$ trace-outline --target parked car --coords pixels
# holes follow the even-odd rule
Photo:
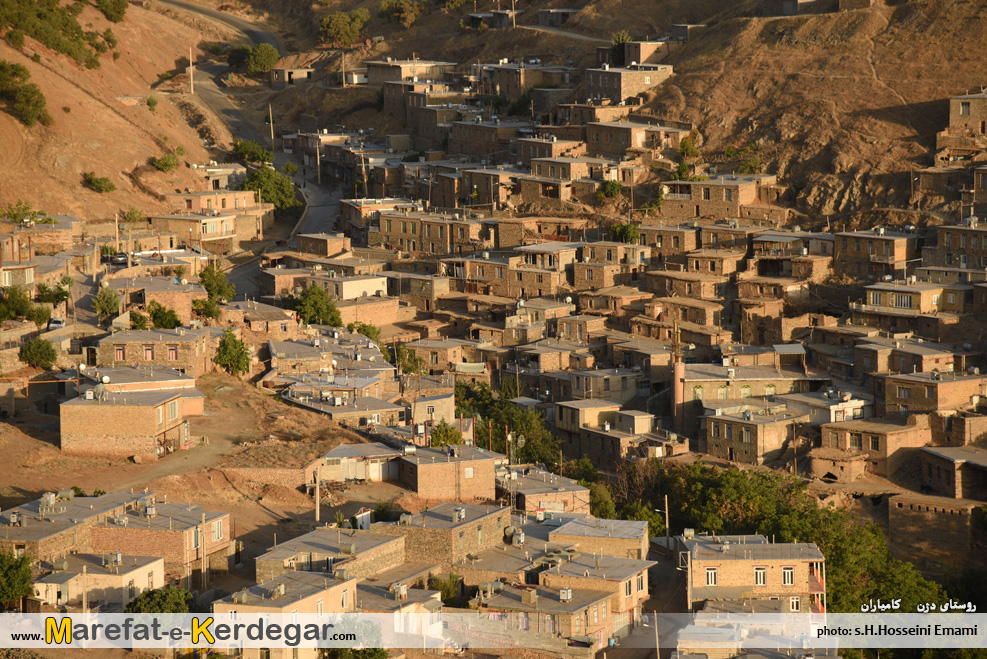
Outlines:
[[[115,265],[127,265],[128,261],[128,254],[119,253],[112,256],[111,262]]]
[[[55,330],[60,329],[65,327],[65,318],[51,318],[48,323],[48,330]]]

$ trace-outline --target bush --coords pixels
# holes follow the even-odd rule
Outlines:
[[[44,125],[50,125],[54,122],[46,107],[46,98],[37,86],[30,82],[30,73],[23,65],[15,64],[0,60],[0,101],[4,102],[9,113],[27,126],[31,127],[37,123]]]
[[[220,340],[214,362],[225,369],[229,374],[236,375],[249,372],[251,359],[249,349],[244,342],[236,337],[232,330],[227,329]]]
[[[164,155],[159,158],[153,160],[154,167],[163,172],[170,172],[177,168],[179,163],[177,156],[169,153]]]
[[[126,607],[126,613],[173,613],[182,614],[189,613],[189,607],[193,598],[192,593],[183,589],[172,587],[144,591],[129,603]]]
[[[83,29],[78,20],[79,14],[87,3],[81,2],[63,2],[59,0],[3,0],[0,4],[0,32],[6,31],[6,38],[16,48],[20,48],[25,36],[30,36],[51,50],[66,55],[78,64],[93,69],[100,67],[99,54],[107,50],[107,39],[96,31]],[[97,7],[111,20],[122,19],[128,0],[97,0]]]
[[[91,172],[86,172],[83,176],[83,181],[84,185],[99,193],[108,193],[116,190],[115,185],[106,177],[97,177],[95,173]]]
[[[738,170],[742,174],[760,174],[763,168],[763,164],[760,158],[757,154],[750,153],[742,160]]]
[[[128,0],[96,0],[96,6],[104,15],[107,19],[113,22],[119,22],[123,21],[129,3]]]
[[[155,96],[148,96],[145,102],[148,108],[152,112],[156,111],[157,106],[159,101]]]
[[[273,153],[256,142],[249,140],[234,140],[234,155],[238,158],[246,162],[273,162]]]
[[[232,49],[227,59],[228,65],[232,70],[239,71],[245,71],[252,52],[251,46],[244,44]]]
[[[370,19],[369,11],[364,8],[360,8],[349,13],[337,11],[322,18],[319,33],[319,37],[322,42],[335,44],[341,47],[348,48],[359,39],[360,32]]]
[[[46,212],[34,210],[29,203],[23,200],[19,200],[10,204],[4,209],[0,209],[0,216],[13,223],[18,224],[25,222],[36,222],[47,217]]]
[[[254,190],[259,191],[264,202],[274,204],[275,210],[280,213],[284,213],[301,206],[301,202],[296,197],[293,183],[289,177],[272,169],[264,167],[250,173],[239,189],[244,190]]]
[[[616,66],[623,66],[625,62],[625,55],[624,44],[631,41],[631,35],[625,30],[621,30],[611,35],[611,43],[609,55],[610,63]]]
[[[269,44],[260,44],[254,47],[244,44],[233,49],[228,58],[228,65],[233,70],[250,74],[255,74],[270,71],[280,58],[278,50]]]
[[[124,221],[130,223],[140,221],[143,217],[142,213],[139,209],[131,207],[131,208],[124,212]],[[115,247],[114,250],[115,253]]]
[[[181,322],[176,313],[173,309],[167,308],[155,301],[151,301],[147,307],[148,313],[156,329],[173,329],[180,326]]]
[[[383,18],[401,23],[406,28],[410,28],[420,16],[424,14],[428,7],[428,0],[382,0],[379,6],[379,15]]]
[[[39,338],[34,338],[21,346],[18,356],[20,361],[33,367],[47,370],[50,369],[57,359],[57,353],[53,345],[50,341]]]
[[[175,149],[175,154],[178,156],[183,156],[187,153],[184,147],[180,145],[178,145]]]
[[[690,157],[695,157],[699,155],[699,152],[692,137],[683,137],[679,146],[679,154],[684,158]]]
[[[31,301],[27,293],[19,285],[14,285],[6,288],[3,299],[0,302],[0,320],[12,320],[27,316],[32,306]]]
[[[613,198],[618,196],[621,194],[623,187],[621,181],[611,180],[606,180],[601,186],[600,191],[605,198]]]
[[[51,310],[48,306],[36,305],[31,307],[26,315],[27,319],[35,324],[39,333],[46,327],[51,317]]]
[[[21,49],[24,47],[25,37],[23,31],[14,29],[7,32],[6,38],[13,47],[17,49]]]
[[[298,167],[294,163],[289,161],[283,165],[281,170],[285,175],[292,176],[298,171]]]

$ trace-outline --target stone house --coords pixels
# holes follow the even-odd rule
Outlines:
[[[621,558],[628,558],[642,560],[646,559],[649,549],[648,523],[643,521],[585,518],[570,520],[549,531],[549,542],[575,545],[580,552],[587,554],[599,554]]]
[[[781,409],[759,407],[751,410],[720,414],[705,417],[705,444],[707,453],[726,460],[759,465],[779,459],[792,444],[798,435],[798,425],[806,423],[809,418],[808,414]]]
[[[255,558],[256,582],[260,583],[296,572],[308,572],[323,576],[344,568],[350,578],[363,578],[372,576],[403,563],[404,559],[404,537],[382,534],[356,529],[343,529],[322,527],[280,543]]]
[[[209,329],[195,329],[177,328],[173,330],[124,330],[99,340],[96,349],[96,365],[114,367],[135,365],[168,366],[196,378],[214,369],[213,358],[217,346],[212,333]]]
[[[405,536],[405,561],[439,562],[443,567],[449,567],[466,559],[468,555],[480,552],[503,543],[505,528],[511,525],[510,510],[505,507],[472,504],[442,503],[416,514],[406,515],[400,522],[376,522],[371,525],[371,531],[382,534]]]
[[[932,442],[933,435],[927,417],[913,416],[905,423],[890,419],[876,418],[825,424],[821,427],[821,447],[826,448],[833,448],[852,453],[861,451],[866,456],[865,471],[887,478],[892,478],[899,469],[909,464],[918,454],[918,450]]]
[[[426,500],[469,501],[491,501],[495,499],[495,465],[504,460],[504,456],[487,450],[465,445],[455,445],[447,447],[434,448],[420,447],[414,452],[399,457],[399,480],[407,487]]]
[[[608,98],[617,102],[623,101],[647,91],[669,79],[673,73],[672,65],[632,62],[628,66],[618,67],[605,64],[600,68],[587,69],[585,90],[587,95],[594,98]]]
[[[34,596],[41,601],[43,607],[53,607],[47,610],[59,610],[64,607],[69,610],[82,610],[84,588],[87,603],[91,608],[98,605],[99,612],[110,612],[123,613],[128,603],[143,592],[164,587],[165,583],[164,559],[156,556],[132,556],[114,553],[109,556],[84,553],[73,553],[58,561],[45,561],[38,566],[45,574],[35,579],[33,584]]]

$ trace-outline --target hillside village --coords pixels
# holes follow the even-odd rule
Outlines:
[[[245,95],[264,93],[264,117],[228,151],[181,159],[181,181],[136,218],[77,217],[8,207],[1,237],[0,446],[12,456],[0,496],[0,554],[29,558],[32,586],[9,608],[29,612],[127,611],[147,592],[173,586],[190,591],[194,611],[275,613],[474,613],[521,629],[523,656],[590,657],[617,646],[669,653],[675,658],[750,656],[738,634],[709,647],[710,627],[663,628],[657,617],[673,612],[855,612],[876,586],[857,574],[836,578],[826,536],[723,515],[702,517],[717,478],[737,478],[782,498],[795,516],[838,515],[848,527],[872,530],[883,562],[907,575],[881,595],[924,603],[918,592],[953,596],[960,575],[982,575],[987,485],[987,98],[977,79],[945,99],[926,167],[908,169],[909,193],[889,223],[851,223],[808,213],[799,192],[748,144],[715,158],[703,151],[705,125],[656,112],[652,96],[677,77],[668,56],[705,36],[712,25],[682,22],[660,37],[583,43],[591,65],[545,55],[447,62],[441,50],[374,56],[345,69],[323,51],[284,53],[262,73],[244,77]],[[466,12],[464,31],[565,30],[579,7],[507,8]],[[336,115],[270,109],[301,102],[308,88],[375,102],[372,126]],[[878,0],[763,1],[750,14],[762,17],[876,11]],[[202,59],[166,93],[189,98],[188,80],[234,79],[226,63]],[[239,649],[249,659],[288,658],[290,649]],[[806,659],[822,652],[796,646],[786,652]],[[693,502],[685,482],[709,488]],[[292,658],[322,656],[302,647]]]

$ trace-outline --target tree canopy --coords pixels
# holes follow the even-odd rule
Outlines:
[[[0,553],[0,605],[15,601],[32,593],[32,582],[31,557],[26,554],[16,557],[11,553]]]
[[[93,298],[93,307],[101,322],[119,313],[119,296],[117,292],[107,286],[100,286],[99,290]]]
[[[350,12],[336,11],[322,18],[319,33],[320,41],[347,48],[359,39],[360,32],[370,19],[370,12],[363,7]]]
[[[302,322],[306,324],[314,324],[329,325],[338,327],[342,325],[342,320],[338,310],[326,291],[318,286],[310,285],[295,302],[294,307]]]
[[[449,423],[444,418],[433,427],[430,437],[432,446],[442,446],[463,444],[463,437],[458,429]]]
[[[251,360],[250,350],[244,341],[238,339],[231,329],[227,329],[220,340],[214,362],[225,369],[229,373],[233,375],[249,372]]]
[[[214,263],[211,263],[199,273],[199,282],[206,291],[210,299],[223,300],[232,300],[235,294],[235,286],[228,279],[225,272],[216,267]]]
[[[188,590],[172,587],[144,591],[128,604],[126,608],[126,613],[189,613],[193,595]]]
[[[57,359],[57,352],[51,342],[45,339],[37,338],[33,338],[22,345],[19,351],[18,357],[20,361],[33,367],[48,370],[53,366]]]
[[[239,189],[259,191],[263,202],[273,204],[276,211],[281,212],[289,211],[301,206],[301,202],[297,199],[294,186],[290,177],[266,166],[249,173]]]

